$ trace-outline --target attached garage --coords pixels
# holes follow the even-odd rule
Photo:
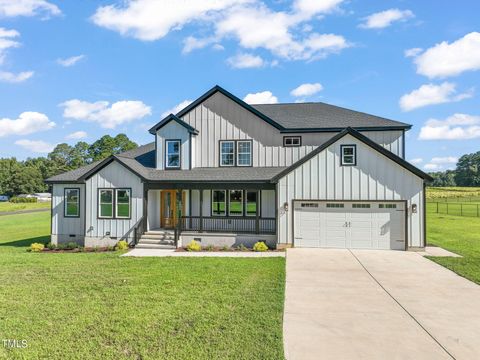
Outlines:
[[[369,201],[315,201],[295,200],[294,205],[294,237],[293,246],[299,247],[343,248],[362,249],[377,249],[406,250],[405,213],[405,201],[387,201],[383,202]]]

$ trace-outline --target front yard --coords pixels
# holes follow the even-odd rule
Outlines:
[[[118,253],[84,253],[68,254],[26,253],[26,247],[33,242],[46,242],[50,223],[49,212],[0,217],[0,284],[0,339],[27,340],[27,348],[7,349],[0,346],[0,358],[99,359],[278,359],[283,358],[282,329],[285,265],[284,258],[247,259],[205,258],[120,258]]]
[[[480,219],[477,218],[428,213],[427,222],[427,244],[439,246],[463,256],[462,258],[441,257],[431,257],[430,259],[475,282],[480,284]]]

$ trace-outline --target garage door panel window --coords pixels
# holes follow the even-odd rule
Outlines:
[[[396,209],[397,207],[397,205],[395,204],[379,204],[379,208],[384,209],[382,208],[391,209]]]
[[[355,166],[356,164],[356,145],[341,145],[341,165],[344,166]]]
[[[344,204],[340,203],[327,203],[326,206],[328,208],[344,208]]]
[[[352,208],[369,208],[372,206],[369,204],[365,204],[361,203],[359,204],[352,204]]]

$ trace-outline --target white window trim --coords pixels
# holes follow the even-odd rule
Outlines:
[[[237,141],[236,142],[236,154],[235,159],[236,157],[236,162],[237,166],[242,167],[248,167],[252,166],[252,154],[253,150],[252,149],[253,145],[251,140],[239,140]],[[250,152],[248,153],[240,153],[239,150],[239,144],[241,143],[249,143],[250,147]],[[240,164],[239,161],[239,155],[241,154],[249,154],[249,164]]]
[[[98,218],[103,219],[112,219],[114,218],[115,208],[114,210],[115,204],[114,200],[115,194],[114,189],[112,188],[99,188],[98,191]],[[109,203],[102,203],[101,199],[101,195],[102,191],[107,191],[112,193],[112,197],[111,195],[112,201],[111,203],[112,207],[112,215],[110,216],[105,216],[101,214],[101,205],[104,204],[111,204]]]
[[[357,164],[357,159],[356,146],[354,145],[341,145],[341,165],[344,166],[356,166]],[[353,163],[347,163],[344,161],[344,157],[346,156],[353,156]],[[351,155],[346,155],[344,154],[344,150],[346,149],[351,149],[353,150],[353,154]]]
[[[283,141],[283,146],[286,147],[300,147],[301,145],[301,136],[284,136]],[[287,144],[287,140],[291,140],[292,142],[292,144]],[[297,144],[293,144],[294,140],[299,142]]]
[[[244,214],[244,191],[242,190],[236,189],[238,190],[232,189],[234,190],[228,190],[228,215],[234,217],[242,217]],[[231,199],[230,195],[232,191],[240,191],[242,195],[241,202],[241,213],[239,214],[232,214],[231,211]]]
[[[114,203],[115,211],[115,218],[122,219],[130,219],[131,217],[131,192],[132,192],[130,188],[116,188],[115,191],[115,199]],[[129,195],[129,204],[128,202],[129,208],[129,212],[128,216],[119,216],[118,213],[118,203],[119,205],[118,198],[118,192],[120,191],[127,191]]]
[[[180,169],[181,167],[182,162],[181,155],[181,141],[178,139],[166,139],[165,142],[165,168],[170,169]],[[177,143],[179,144],[178,149],[179,162],[178,166],[169,166],[168,163],[169,152],[168,151],[168,144],[171,143]],[[174,155],[176,154],[171,154]]]
[[[236,156],[235,151],[235,141],[233,140],[220,140],[220,146],[219,144],[220,150],[219,148],[220,154],[219,163],[220,167],[234,167],[235,165]],[[233,154],[233,160],[232,164],[228,164],[226,165],[222,163],[223,153],[222,148],[222,144],[227,142],[230,143],[232,143]]]

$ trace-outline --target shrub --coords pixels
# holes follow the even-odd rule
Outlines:
[[[57,247],[58,250],[65,250],[66,248],[66,244],[58,244]]]
[[[241,251],[246,251],[250,250],[243,244],[240,244],[237,249]]]
[[[225,244],[222,248],[222,251],[229,251],[230,249],[230,247],[226,245]]]
[[[35,203],[37,202],[37,198],[31,197],[33,198],[28,198],[12,197],[9,201],[13,203]]]
[[[117,244],[116,246],[117,250],[124,250],[128,249],[128,245],[127,241],[123,240],[120,240]]]
[[[65,244],[65,249],[71,250],[75,249],[79,247],[77,243],[75,242],[69,242]]]
[[[210,251],[214,251],[215,249],[214,245],[211,244],[207,246],[206,245],[205,250]]]
[[[40,243],[32,243],[30,247],[30,250],[33,252],[39,252],[43,251],[43,250],[45,246],[44,244]]]
[[[49,243],[45,246],[50,250],[54,250],[58,247],[56,245],[50,242],[51,243]]]
[[[113,246],[109,245],[110,246],[107,246],[106,250],[109,251],[113,251],[115,248]]]
[[[186,246],[186,250],[189,251],[199,251],[201,250],[201,246],[200,243],[194,240],[193,240]]]
[[[255,243],[253,247],[253,250],[257,252],[263,252],[268,250],[268,246],[263,242],[259,241]]]

